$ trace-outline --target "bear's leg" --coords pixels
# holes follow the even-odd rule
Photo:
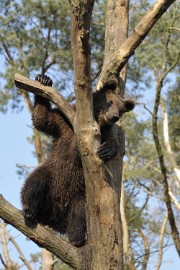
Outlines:
[[[48,216],[51,208],[51,204],[49,196],[49,192],[50,174],[48,169],[47,166],[40,166],[42,167],[38,167],[35,171],[31,173],[25,182],[21,192],[21,199],[23,207],[23,213],[26,221],[39,222],[45,225],[47,224],[46,219],[48,219]]]
[[[84,245],[86,241],[86,227],[85,208],[85,199],[81,199],[76,201],[74,201],[69,214],[68,221],[67,234],[70,242],[75,246],[79,247]]]

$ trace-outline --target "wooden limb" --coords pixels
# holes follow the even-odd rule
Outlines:
[[[33,228],[28,227],[25,223],[22,213],[7,201],[0,194],[0,216],[6,223],[10,224],[29,238],[34,242],[40,246],[45,248],[54,254],[63,261],[76,269],[81,269],[80,264],[81,266],[81,259],[82,257],[79,249],[73,246],[67,241],[61,237],[59,234],[52,230],[39,224]]]
[[[100,89],[107,80],[110,77],[114,76],[116,77],[127,62],[128,60],[133,54],[135,50],[142,42],[146,36],[153,26],[166,11],[175,0],[157,0],[152,6],[148,12],[144,15],[134,30],[120,47],[119,50],[112,54],[109,58],[101,73],[99,81],[97,85],[97,89]]]
[[[45,86],[36,81],[29,79],[24,76],[17,74],[14,75],[15,85],[19,88],[32,93],[38,95],[45,97],[54,103],[61,111],[67,118],[72,125],[73,127],[73,121],[75,113],[73,109],[66,100],[62,97],[58,91],[51,87]]]
[[[4,232],[7,236],[8,238],[14,246],[19,254],[20,256],[20,258],[24,264],[27,268],[29,270],[33,270],[33,269],[26,259],[22,251],[19,246],[15,240],[6,229],[7,228],[4,228]]]
[[[4,256],[5,262],[1,256],[1,259],[2,263],[5,267],[5,269],[10,269],[10,267],[13,267],[13,262],[10,257],[9,252],[7,245],[7,241],[5,233],[5,224],[3,221],[0,225],[1,230],[0,235],[1,242],[2,246],[2,252]]]
[[[124,181],[122,181],[121,194],[120,208],[121,220],[122,225],[123,239],[123,243],[124,259],[124,263],[127,269],[131,268],[130,267],[129,252],[130,243],[129,242],[129,233],[127,221],[125,213],[125,196],[124,185]]]
[[[160,231],[159,246],[158,244],[159,252],[158,261],[157,263],[156,270],[159,270],[161,266],[162,262],[163,254],[163,240],[164,236],[167,223],[168,219],[168,214],[167,211],[161,227]]]
[[[142,230],[139,229],[138,232],[143,241],[144,245],[144,258],[142,264],[142,270],[146,270],[147,268],[147,266],[150,254],[149,246],[149,242],[148,239],[142,231]]]
[[[180,241],[179,232],[176,223],[176,221],[172,207],[169,192],[169,187],[167,171],[166,164],[164,158],[163,152],[159,137],[158,124],[157,125],[158,114],[158,110],[160,102],[160,96],[163,83],[163,80],[161,80],[156,82],[156,94],[153,112],[152,123],[153,136],[157,152],[163,180],[164,196],[164,200],[166,204],[168,216],[168,220],[171,228],[171,232],[172,236],[178,255],[180,256]]]
[[[169,129],[168,116],[164,101],[163,97],[161,97],[160,105],[163,117],[163,127],[164,143],[167,154],[167,157],[170,163],[175,175],[176,179],[177,186],[180,191],[180,170],[177,165],[176,161],[173,154],[170,142],[169,135]]]
[[[43,248],[41,253],[42,259],[42,263],[41,270],[53,270],[55,262],[54,258],[55,256],[50,252],[44,248]]]

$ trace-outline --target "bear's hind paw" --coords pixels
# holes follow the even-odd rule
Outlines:
[[[37,223],[36,219],[32,212],[28,209],[23,209],[22,212],[25,219],[26,220],[30,221],[34,223]]]
[[[85,245],[86,241],[85,239],[81,239],[83,240],[79,240],[75,241],[77,240],[71,241],[70,241],[72,245],[77,247],[81,247]]]

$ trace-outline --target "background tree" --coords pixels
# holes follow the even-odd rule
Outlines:
[[[135,52],[133,67],[135,66],[135,72],[131,69],[130,77],[131,81],[134,80],[134,94],[136,94],[136,90],[138,83],[136,83],[136,76],[139,82],[139,73],[143,77],[146,84],[139,83],[139,86],[147,92],[141,92],[138,101],[140,106],[142,106],[142,112],[144,116],[138,118],[138,124],[134,125],[140,129],[134,134],[139,134],[134,137],[131,129],[126,128],[128,135],[126,147],[128,162],[125,166],[125,183],[127,199],[129,203],[129,192],[132,199],[136,198],[135,204],[138,205],[140,215],[135,213],[133,214],[135,221],[139,220],[141,225],[142,218],[146,217],[140,229],[144,231],[146,236],[150,233],[153,237],[153,243],[149,238],[149,249],[148,253],[155,252],[159,249],[159,260],[161,256],[163,246],[162,242],[163,236],[166,236],[164,242],[164,247],[168,244],[167,239],[169,232],[169,227],[164,225],[164,221],[167,221],[166,210],[162,201],[164,201],[161,195],[164,191],[161,173],[158,163],[158,157],[152,141],[151,122],[147,121],[148,117],[150,121],[152,116],[156,117],[159,133],[158,137],[163,151],[163,157],[166,163],[168,173],[166,185],[172,206],[172,213],[178,221],[179,209],[178,197],[179,189],[179,183],[174,167],[178,172],[177,164],[172,166],[169,153],[167,152],[166,143],[163,134],[164,116],[158,113],[158,117],[153,114],[154,95],[161,97],[161,100],[165,99],[166,106],[172,102],[166,97],[170,95],[179,66],[179,49],[177,49],[176,42],[179,38],[179,34],[177,26],[179,20],[178,9],[179,3],[176,3],[165,15],[152,30],[142,46]],[[142,249],[138,256],[137,247],[143,247],[139,243],[139,238],[143,240],[144,236],[129,228],[130,236],[132,240],[131,246],[137,241],[136,253],[131,252],[136,248],[131,248],[129,252],[130,260],[137,264],[147,259],[147,256],[142,257]],[[132,24],[135,24],[134,20],[138,20],[139,14],[135,10],[139,9],[139,3],[133,5],[133,11],[131,15]],[[155,214],[161,218],[156,221],[151,222],[152,210],[156,211]],[[137,194],[141,194],[144,200],[139,208],[139,201],[137,201]],[[161,208],[157,209],[155,203],[151,203],[153,198],[158,201],[158,206],[162,204]],[[127,126],[131,128],[135,121],[127,116],[130,122]],[[174,118],[178,113],[178,108],[174,103]],[[159,243],[154,241],[155,237],[160,231]],[[147,240],[144,243],[144,252],[147,253]],[[160,93],[156,88],[160,81],[162,84],[160,88]],[[143,10],[148,8],[148,3],[144,2]],[[179,96],[173,90],[173,94],[177,101]],[[145,109],[149,115],[145,121]],[[129,221],[129,210],[126,217]],[[178,241],[177,244],[177,252],[179,252]],[[133,143],[129,144],[129,137]],[[158,260],[157,270],[160,266]],[[130,221],[133,220],[131,211],[131,215]],[[173,152],[171,158],[175,157]],[[171,139],[170,144],[174,145]],[[178,223],[177,223],[176,233],[177,233]],[[136,238],[132,237],[132,232]],[[149,90],[152,93],[148,94]],[[132,228],[137,228],[137,225]],[[176,237],[173,241],[176,242]],[[147,227],[145,226],[147,220]],[[162,215],[163,210],[164,218]]]

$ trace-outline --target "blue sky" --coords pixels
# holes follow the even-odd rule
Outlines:
[[[0,134],[0,165],[0,193],[11,203],[17,208],[21,209],[20,196],[20,190],[23,183],[23,178],[19,178],[16,172],[17,170],[16,164],[25,164],[29,165],[36,166],[37,163],[35,157],[34,159],[32,154],[33,146],[27,142],[27,137],[32,134],[31,125],[31,118],[29,114],[24,110],[23,112],[17,114],[8,112],[7,114],[0,114],[1,131]],[[30,253],[35,253],[41,250],[31,241],[27,241],[26,237],[21,234],[16,230],[9,226],[10,232],[13,236],[17,236],[15,239],[19,245],[27,258],[30,258]],[[10,255],[15,261],[19,261],[20,265],[22,263],[18,258],[18,254],[15,250],[14,247],[10,246]],[[0,270],[2,266],[0,261]],[[1,244],[0,246],[0,253],[1,251]],[[26,269],[25,267],[22,269]]]

